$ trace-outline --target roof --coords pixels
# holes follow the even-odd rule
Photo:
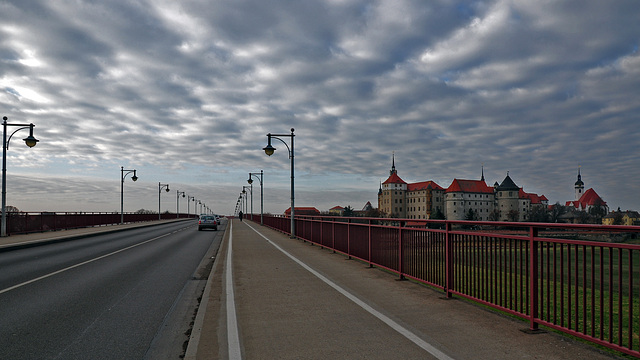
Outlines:
[[[519,190],[519,188],[510,177],[508,174],[503,181],[497,188],[498,191],[508,191]]]
[[[427,190],[431,189],[434,190],[445,190],[442,187],[433,181],[429,181],[421,182],[408,184],[407,189],[408,191]]]
[[[494,193],[494,188],[488,187],[484,181],[480,180],[472,180],[454,179],[451,185],[446,189],[445,193],[455,192],[478,193]]]
[[[405,180],[404,182],[394,171],[389,177],[383,184],[394,183],[406,184]]]
[[[594,205],[606,206],[606,202],[597,194],[593,188],[591,188],[585,191],[578,201],[567,201],[565,205],[568,206],[572,206],[576,208],[580,208],[585,209],[589,206],[596,206]]]
[[[338,206],[336,206],[330,209],[331,210],[337,210],[341,211],[344,210],[344,207]]]
[[[320,212],[317,208],[313,207],[295,207],[295,211],[296,215],[311,215],[320,214]],[[284,213],[286,215],[290,214],[291,211],[291,207],[287,208]]]
[[[526,193],[521,187],[519,190],[519,198],[522,199],[529,199],[531,202],[531,204],[542,204],[544,200],[545,201],[549,201],[548,200],[544,195],[538,195],[534,193]]]

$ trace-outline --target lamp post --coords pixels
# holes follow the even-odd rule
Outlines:
[[[158,203],[159,203],[158,207],[159,211],[158,210],[159,216],[159,220],[161,220],[161,193],[162,189],[165,189],[167,193],[168,192],[170,191],[169,186],[169,184],[161,184],[159,181],[159,190]]]
[[[194,200],[195,198],[195,197],[187,195],[187,199],[188,209],[187,214],[189,217],[190,213],[190,201]]]
[[[268,140],[268,145],[262,149],[265,151],[266,155],[271,156],[275,152],[276,148],[271,145],[271,139],[274,138],[281,141],[287,148],[289,152],[289,156],[291,163],[291,188],[290,192],[291,202],[291,211],[290,215],[291,223],[291,237],[295,237],[295,207],[294,184],[294,128],[291,128],[291,134],[273,134],[269,133],[267,134]],[[291,137],[291,147],[288,146],[286,142],[279,137]]]
[[[251,197],[251,204],[250,208],[251,220],[253,220],[253,199],[252,190],[252,186],[243,186],[243,191],[242,191],[245,195],[246,198],[246,189],[248,189],[250,193]],[[248,201],[247,204],[248,206]]]
[[[183,198],[186,196],[184,191],[182,192],[176,190],[177,194],[176,211],[176,217],[179,218],[179,200],[181,194]]]
[[[132,178],[131,176],[132,181],[136,182],[138,178],[136,175],[136,170],[134,169],[130,170],[128,169],[124,169],[121,165],[121,215],[120,224],[124,224],[123,205],[123,194],[124,182],[125,178],[128,174],[133,173]]]
[[[3,148],[2,171],[2,209],[1,222],[0,237],[7,237],[6,224],[6,155],[11,137],[17,132],[23,129],[29,128],[30,132],[29,136],[27,138],[23,139],[28,147],[34,147],[39,140],[33,136],[33,129],[35,125],[33,123],[27,124],[13,124],[7,123],[8,118],[4,115],[3,120]],[[12,133],[7,140],[7,127],[9,126],[20,127]]]
[[[252,182],[253,182],[252,176],[254,176],[258,177],[259,174],[260,190],[260,196],[261,214],[261,218],[260,216],[261,221],[261,225],[263,225],[263,170],[261,170],[260,173],[249,173],[249,179],[247,180],[250,185],[252,186]]]

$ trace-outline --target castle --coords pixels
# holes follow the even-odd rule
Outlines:
[[[378,208],[382,215],[386,217],[413,219],[423,219],[444,218],[451,220],[504,221],[527,221],[532,209],[536,207],[548,208],[548,199],[544,196],[526,192],[515,184],[508,173],[502,183],[495,183],[493,187],[486,185],[483,169],[481,180],[454,179],[449,187],[445,188],[432,181],[414,183],[408,184],[400,178],[397,173],[394,156],[392,160],[392,166],[389,177],[381,183],[378,193]]]

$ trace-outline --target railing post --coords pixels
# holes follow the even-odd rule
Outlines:
[[[368,255],[369,267],[371,268],[373,267],[372,260],[372,228],[371,224],[372,220],[370,218],[368,221]]]
[[[530,285],[529,283],[530,291],[530,326],[529,330],[534,331],[538,330],[538,324],[536,320],[538,316],[538,250],[537,242],[533,240],[538,236],[538,229],[533,226],[530,226],[529,235],[530,257]]]
[[[347,247],[348,259],[350,260],[352,259],[351,255],[350,246],[350,228],[351,218],[347,218]]]
[[[404,274],[403,271],[403,251],[402,230],[402,221],[399,221],[398,229],[399,229],[398,233],[399,259],[399,272],[400,276],[399,279],[401,280],[405,280]]]
[[[452,296],[451,290],[452,286],[453,278],[452,270],[453,268],[451,239],[450,237],[451,227],[451,223],[447,222],[445,224],[445,288],[446,298],[451,298]]]

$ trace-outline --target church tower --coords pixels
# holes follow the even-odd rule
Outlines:
[[[584,192],[584,184],[582,180],[581,179],[580,166],[578,170],[577,180],[574,187],[575,189],[575,201],[578,201],[582,196]]]

